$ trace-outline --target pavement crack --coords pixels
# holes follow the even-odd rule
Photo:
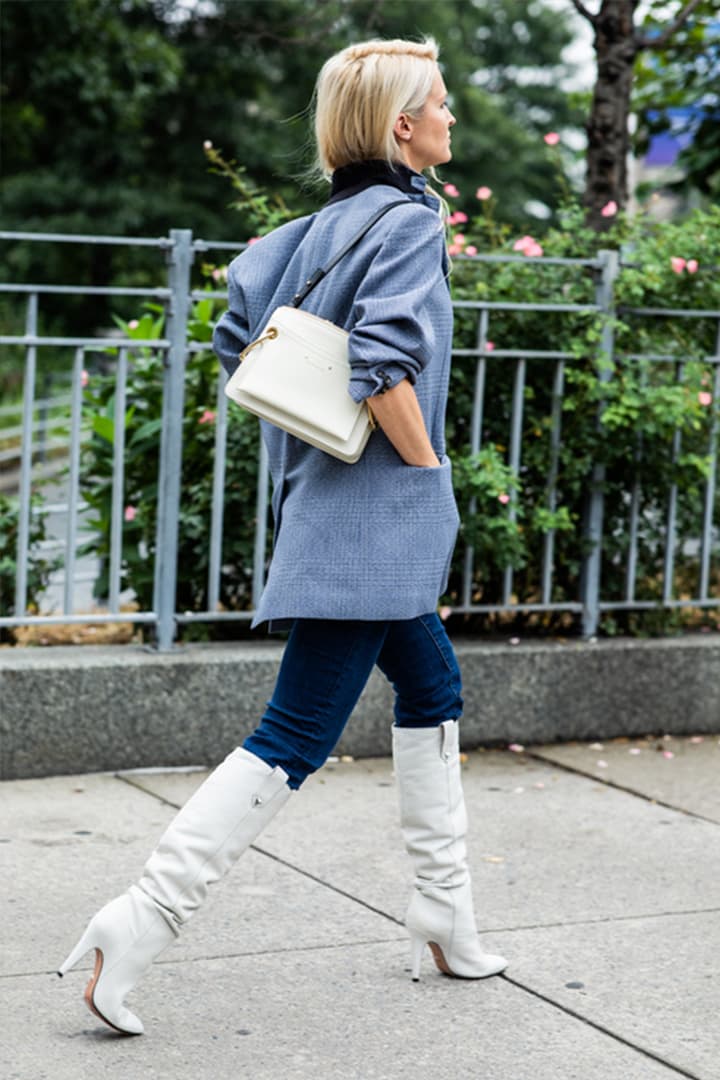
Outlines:
[[[558,761],[551,756],[546,756],[539,752],[525,749],[524,753],[526,757],[569,773],[591,779],[608,787],[624,792],[654,805],[677,812],[691,818],[706,822],[716,826],[720,825],[716,819],[707,816],[644,793],[606,777],[597,775],[596,773],[578,766]]]
[[[264,948],[243,950],[232,952],[212,953],[174,958],[164,957],[154,961],[152,966],[169,966],[219,960],[235,960],[262,956],[289,955],[297,953],[332,951],[344,949],[367,948],[385,945],[396,945],[405,943],[402,938],[379,937],[370,939],[351,940],[339,942]],[[57,976],[57,968],[7,972],[0,974],[0,981],[46,976]],[[92,971],[94,960],[78,965],[76,969],[79,973]]]
[[[251,845],[252,850],[264,855],[271,859],[311,880],[348,899],[368,910],[384,918],[398,926],[404,927],[404,921],[396,918],[387,912],[345,890],[269,851],[256,845]]]
[[[620,923],[620,922],[679,917],[691,915],[714,914],[720,913],[720,908],[716,907],[656,912],[637,913],[625,915],[608,916],[590,919],[566,920],[552,922],[501,927],[495,927],[490,930],[481,931],[481,933],[510,933],[522,931]]]
[[[700,1076],[635,1042],[602,1024],[565,1005],[503,972],[498,977],[510,984],[594,1029],[602,1034],[673,1071],[679,1076],[685,1077],[689,1080],[704,1080]]]
[[[181,809],[182,805],[154,792],[149,790],[140,783],[136,782],[131,776],[115,773],[114,778],[119,781],[122,782],[162,804],[167,806],[177,811]]]

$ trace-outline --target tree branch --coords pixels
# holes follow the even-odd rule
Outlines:
[[[636,47],[639,49],[658,49],[663,48],[675,33],[687,20],[694,10],[701,2],[701,0],[690,0],[665,30],[660,34],[654,37],[642,37],[636,40]]]
[[[592,14],[581,0],[570,0],[580,15],[586,19],[594,26],[597,20],[597,15]]]

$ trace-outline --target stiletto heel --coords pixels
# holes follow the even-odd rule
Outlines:
[[[57,971],[58,976],[62,977],[78,963],[82,956],[95,946],[91,929],[91,925],[89,925],[78,943],[65,960],[59,967]]]
[[[426,943],[424,938],[411,935],[411,976],[413,981],[419,981],[423,949]]]

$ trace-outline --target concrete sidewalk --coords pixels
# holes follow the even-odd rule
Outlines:
[[[540,747],[523,752],[475,751],[468,754],[463,776],[471,821],[470,854],[482,943],[510,959],[507,974],[477,983],[440,976],[427,952],[420,984],[409,980],[409,945],[402,925],[411,868],[402,848],[391,765],[387,758],[329,765],[305,785],[211,898],[206,907],[138,985],[129,1002],[146,1023],[145,1037],[120,1038],[89,1014],[81,999],[92,957],[61,981],[53,973],[97,908],[135,878],[164,826],[203,776],[196,772],[101,774],[6,782],[0,786],[3,914],[1,1075],[6,1080],[142,1080],[237,1080],[405,1080],[670,1080],[677,1077],[720,1079],[720,739],[705,737]]]

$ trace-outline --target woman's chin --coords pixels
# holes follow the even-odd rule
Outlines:
[[[449,148],[442,157],[437,158],[428,164],[422,167],[424,168],[437,167],[446,164],[452,160],[452,152]]]

